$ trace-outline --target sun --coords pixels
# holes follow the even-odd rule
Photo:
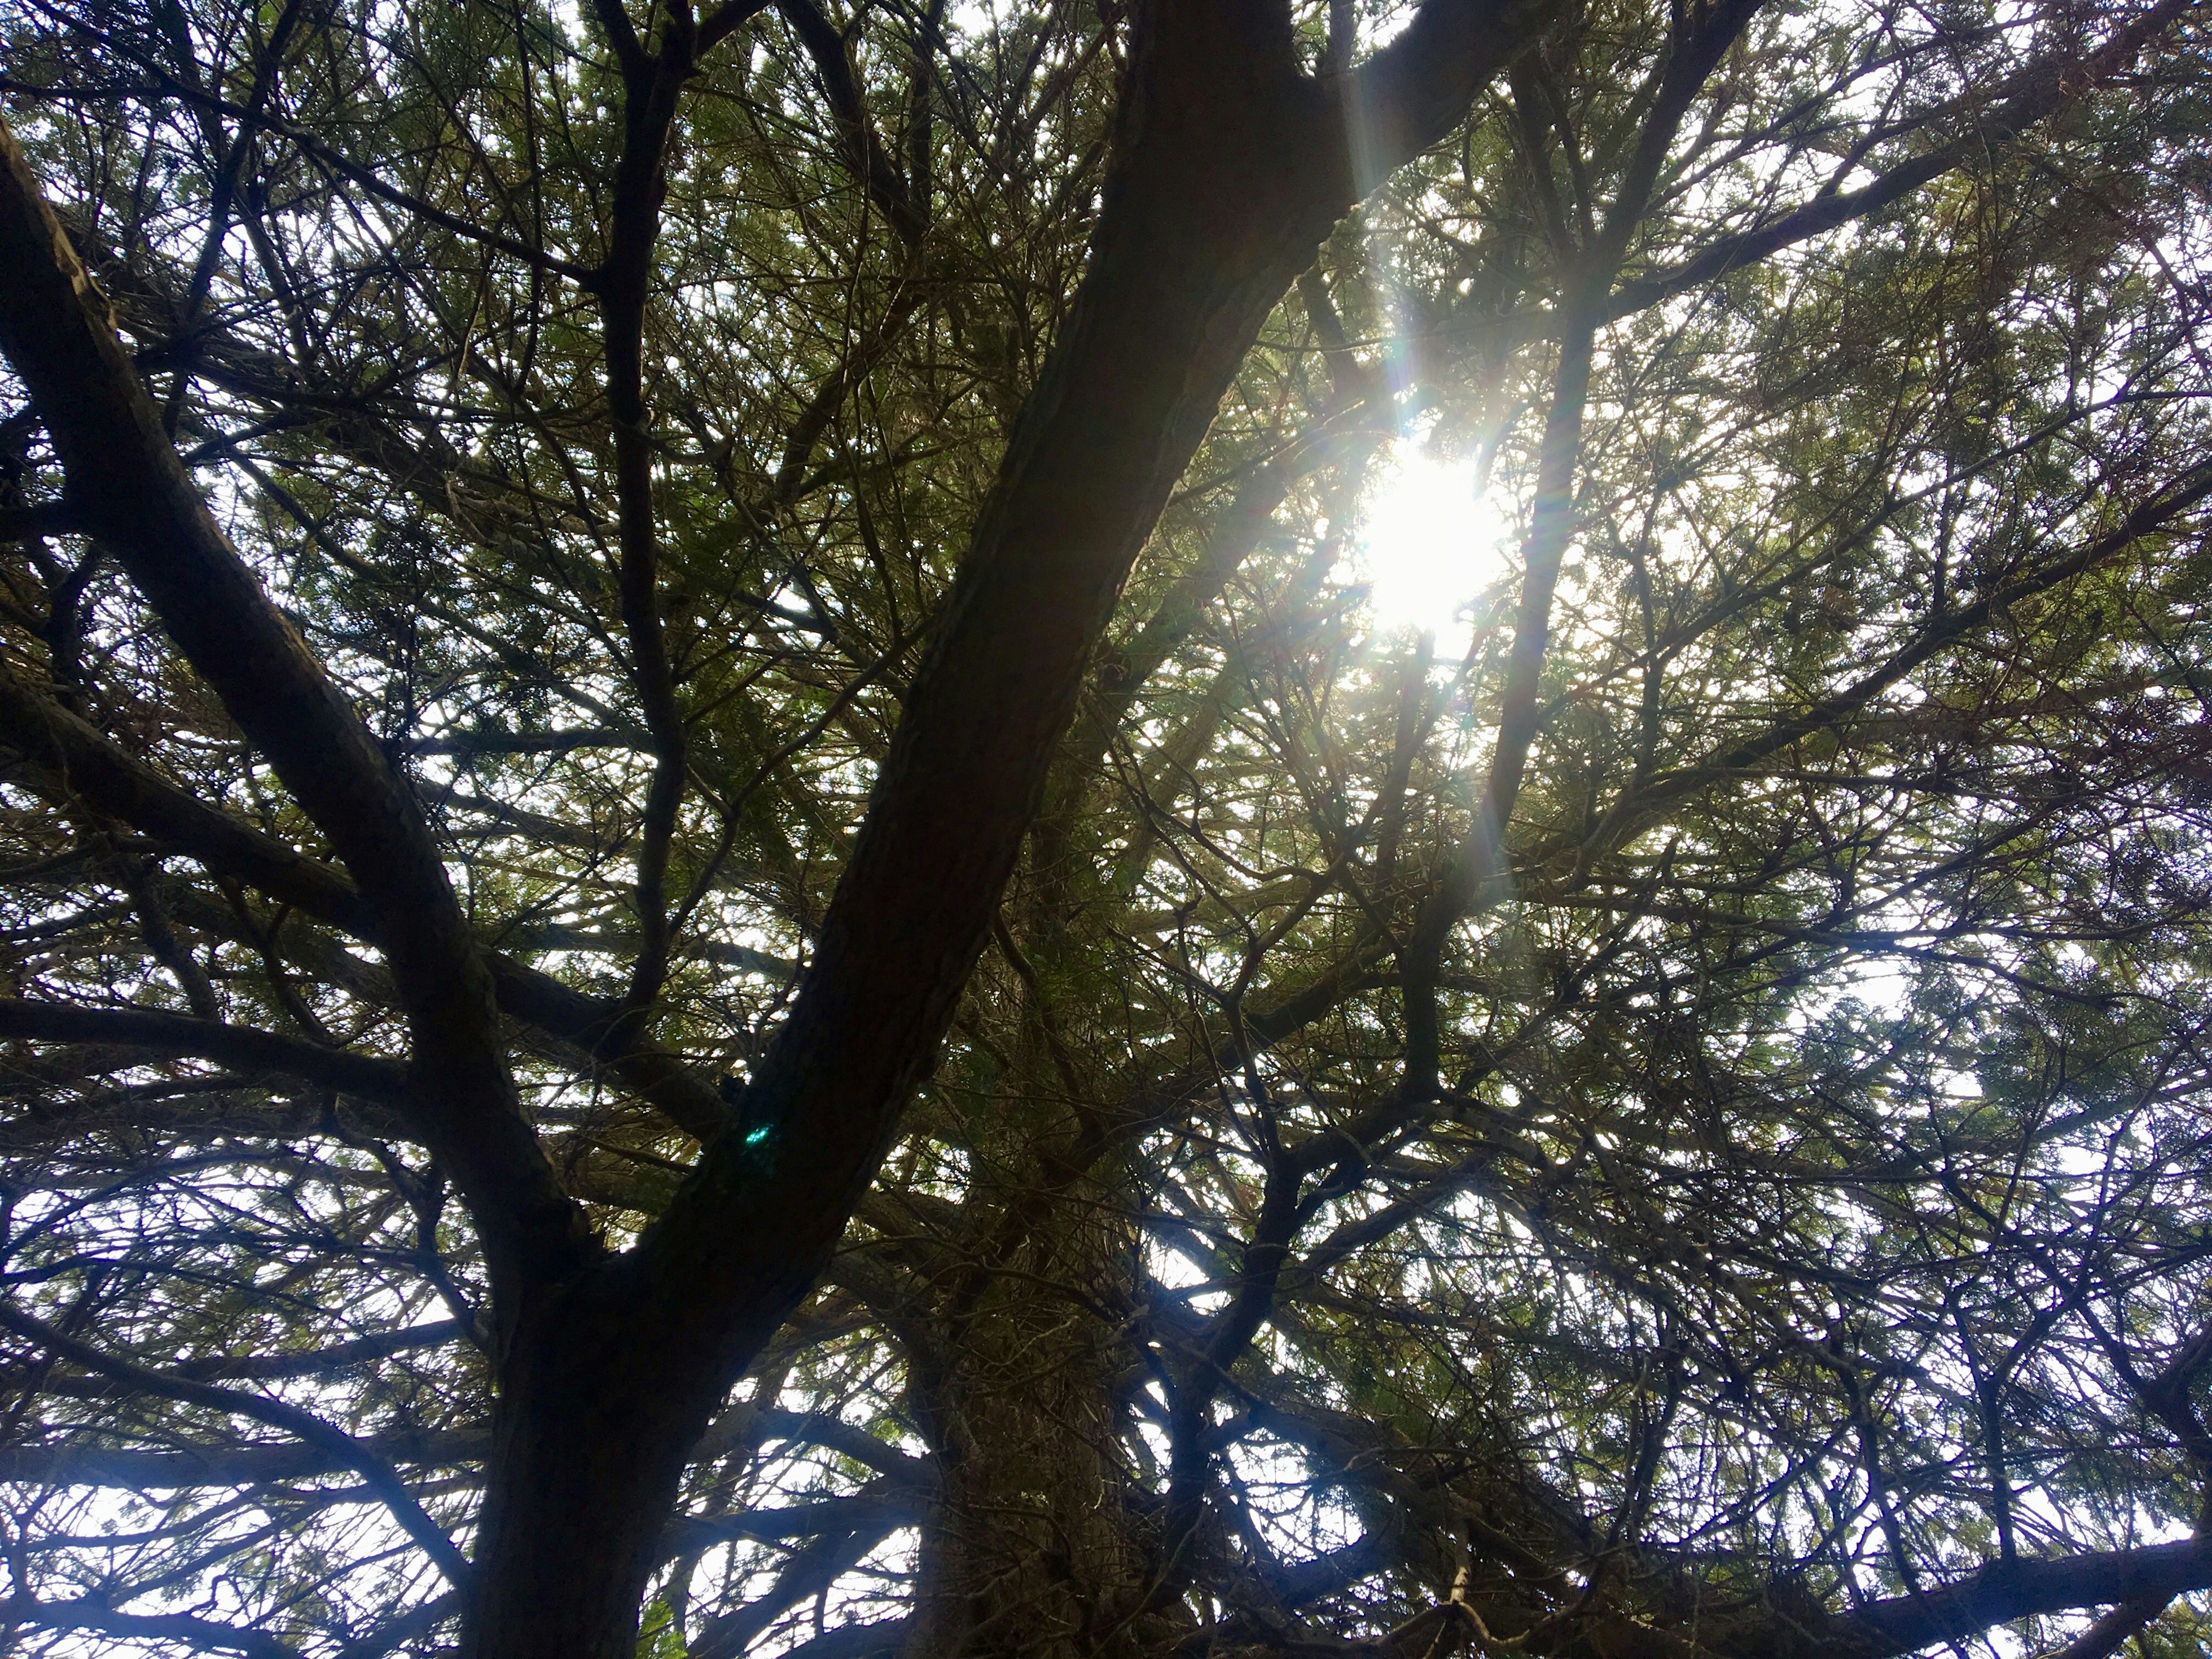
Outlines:
[[[1472,600],[1506,574],[1510,562],[1510,528],[1494,499],[1478,493],[1477,465],[1471,459],[1440,459],[1403,440],[1367,495],[1351,560],[1357,578],[1369,584],[1368,610],[1376,633],[1433,632],[1440,652],[1464,647],[1472,623],[1465,613]]]

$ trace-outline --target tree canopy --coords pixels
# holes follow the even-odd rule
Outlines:
[[[2179,1659],[2212,1642],[2212,43],[2197,0],[10,0],[0,29],[0,1513],[7,1650],[290,1659],[1443,1657],[1879,1659],[1922,1651]],[[1420,465],[1461,481],[1423,531],[1443,602],[1428,632],[1377,612],[1375,523]]]

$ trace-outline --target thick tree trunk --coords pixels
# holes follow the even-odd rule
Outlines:
[[[754,1119],[780,1124],[772,1176],[723,1147],[728,1175],[685,1193],[643,1251],[666,1272],[631,1273],[623,1262],[519,1335],[504,1382],[465,1650],[473,1659],[629,1659],[639,1604],[688,1451],[746,1362],[825,1264],[905,1103],[927,1071],[1031,818],[1085,668],[1129,568],[1265,319],[1351,198],[1351,174],[1321,88],[1297,73],[1283,9],[1263,3],[1164,8],[1130,72],[1114,175],[1075,316],[1024,415],[958,581],[939,647],[917,679],[855,855],[823,930],[805,993],[757,1080]],[[720,1310],[750,1304],[758,1315],[732,1328]],[[631,1294],[608,1296],[609,1279],[631,1279]]]
[[[643,1347],[599,1285],[551,1303],[520,1332],[502,1380],[476,1553],[476,1579],[465,1632],[464,1651],[532,1659],[632,1659],[640,1608],[690,1452],[725,1392],[720,1377],[671,1376],[660,1354]]]
[[[1013,1045],[1011,1085],[975,1125],[971,1153],[977,1176],[963,1202],[964,1231],[943,1243],[947,1272],[930,1276],[933,1301],[901,1326],[907,1413],[928,1443],[939,1479],[922,1540],[902,1659],[1124,1659],[1170,1651],[1188,1620],[1139,1617],[1155,1528],[1145,1493],[1127,1482],[1126,1389],[1143,1350],[1131,1337],[1139,1239],[1128,1215],[1122,1158],[1084,1157],[1085,1173],[1073,1176],[1065,1157],[1084,1132],[1037,1019]]]
[[[916,1574],[914,1614],[901,1659],[1132,1659],[1170,1650],[1189,1626],[1179,1607],[1141,1617],[1148,1553],[1140,1496],[1126,1490],[1116,1378],[1128,1361],[1114,1328],[1074,1310],[1045,1279],[1093,1284],[1114,1269],[1089,1249],[1068,1251],[1035,1279],[1021,1274],[999,1285],[988,1309],[961,1334],[945,1371],[913,1390],[942,1480]]]

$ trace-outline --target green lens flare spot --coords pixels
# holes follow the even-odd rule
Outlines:
[[[748,1131],[744,1137],[744,1144],[748,1146],[757,1146],[766,1140],[771,1133],[771,1126],[764,1124]]]

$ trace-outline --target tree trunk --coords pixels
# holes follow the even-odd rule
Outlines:
[[[649,1345],[603,1280],[550,1300],[519,1329],[502,1375],[461,1650],[483,1659],[633,1659],[638,1615],[690,1454],[727,1388],[697,1363],[671,1370],[668,1349]]]
[[[1132,1618],[1144,1597],[1150,1530],[1146,1492],[1130,1489],[1122,1432],[1129,1368],[1140,1357],[1129,1335],[1139,1240],[1117,1202],[1121,1158],[1105,1158],[1070,1183],[1060,1159],[1077,1132],[1041,1053],[1017,1057],[1025,1082],[991,1113],[981,1164],[1009,1173],[1001,1190],[969,1194],[968,1232],[948,1246],[948,1260],[968,1264],[940,1280],[941,1303],[901,1339],[908,1359],[907,1408],[931,1448],[939,1486],[921,1549],[904,1659],[1131,1659],[1171,1646],[1171,1620]],[[1047,1189],[1058,1201],[1035,1205]]]
[[[1124,100],[1115,166],[1076,313],[1023,416],[961,575],[936,652],[920,674],[799,1005],[753,1085],[779,1133],[773,1171],[732,1157],[732,1178],[689,1189],[641,1250],[659,1265],[622,1297],[579,1287],[520,1332],[505,1374],[465,1650],[473,1659],[629,1659],[638,1607],[690,1449],[751,1355],[825,1263],[902,1109],[929,1066],[1031,817],[1084,670],[1129,568],[1265,319],[1348,201],[1349,171],[1330,162],[1322,90],[1297,74],[1281,8],[1249,4],[1161,7],[1141,39]],[[766,1302],[755,1323],[728,1311]],[[594,1285],[632,1276],[611,1262]]]

